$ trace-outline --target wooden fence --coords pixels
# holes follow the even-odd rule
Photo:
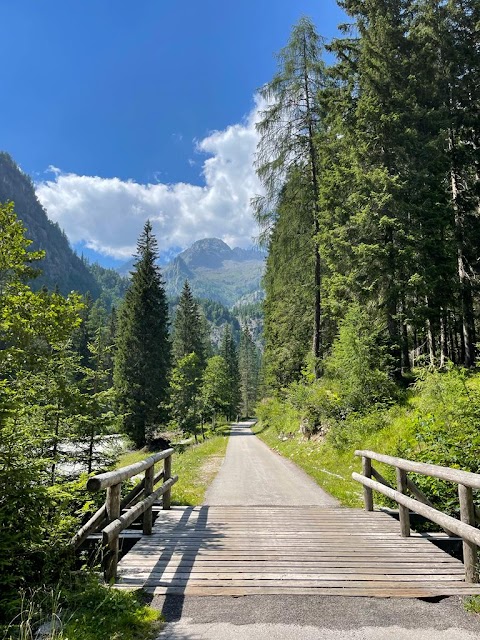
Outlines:
[[[476,526],[480,514],[473,501],[473,489],[480,489],[480,474],[429,464],[416,462],[382,454],[367,450],[356,450],[355,455],[362,457],[362,474],[353,473],[352,478],[363,485],[365,507],[366,511],[373,511],[373,489],[397,502],[399,506],[399,515],[401,535],[407,538],[410,534],[410,510],[441,526],[450,535],[456,535],[462,538],[466,582],[478,582],[478,548],[480,544],[480,531]],[[406,474],[411,472],[457,483],[460,505],[460,521],[436,509],[424,494]],[[397,486],[396,491],[372,465],[373,460],[395,467]],[[406,491],[410,491],[414,498],[407,496]]]
[[[171,465],[173,449],[168,449],[151,456],[140,462],[92,477],[88,480],[87,489],[92,492],[107,489],[106,502],[81,528],[70,541],[71,548],[76,549],[84,542],[89,535],[98,531],[102,531],[104,548],[103,563],[105,580],[108,582],[116,577],[119,551],[119,534],[143,514],[143,533],[149,536],[152,532],[152,506],[159,497],[163,496],[162,503],[163,509],[169,509],[171,500],[171,487],[178,480],[178,476],[171,476]],[[143,479],[121,500],[121,483],[143,472],[146,472]],[[164,459],[164,469],[156,474],[154,464]],[[163,484],[155,490],[155,485],[163,479]]]

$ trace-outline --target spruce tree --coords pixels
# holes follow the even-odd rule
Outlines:
[[[165,402],[167,394],[167,376],[170,365],[170,346],[168,332],[168,310],[164,286],[157,262],[158,255],[157,242],[153,234],[151,222],[147,221],[138,241],[136,259],[130,285],[119,314],[114,377],[118,407],[123,416],[123,428],[137,446],[143,446],[157,427],[165,421]]]
[[[195,353],[198,360],[198,365],[202,370],[205,365],[205,350],[204,327],[202,321],[199,307],[194,298],[188,281],[186,280],[180,297],[174,321],[173,330],[173,346],[172,350],[174,359],[176,361],[191,353]]]
[[[252,335],[247,326],[243,327],[241,336],[239,354],[239,363],[241,382],[241,407],[243,416],[248,417],[251,415],[256,403],[258,394],[260,366],[260,354],[253,340]]]
[[[233,421],[237,415],[239,408],[241,399],[240,384],[240,375],[237,348],[235,343],[230,325],[227,324],[225,327],[220,348],[220,354],[226,362],[227,374],[227,408],[226,406],[227,418]]]

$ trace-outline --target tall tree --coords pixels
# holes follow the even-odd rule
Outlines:
[[[170,346],[168,332],[168,310],[164,286],[157,263],[158,255],[157,242],[153,234],[151,222],[147,221],[138,241],[136,258],[130,286],[127,292],[119,316],[114,378],[119,410],[123,415],[123,424],[125,432],[131,437],[137,446],[143,446],[158,425],[165,421],[165,403],[168,387],[167,376],[170,365]]]
[[[199,378],[200,367],[199,366],[198,357],[193,351],[176,360],[170,376],[170,413],[174,428],[179,428],[186,434],[194,436],[196,443],[198,436],[198,426],[200,422],[200,396],[201,378]]]
[[[317,95],[325,82],[325,67],[321,57],[322,43],[311,21],[304,17],[294,27],[288,44],[278,55],[278,71],[272,80],[261,89],[260,93],[269,106],[262,112],[257,128],[260,135],[256,158],[257,173],[265,188],[266,195],[253,200],[256,218],[263,230],[263,238],[268,241],[269,234],[275,223],[278,204],[286,174],[295,167],[304,170],[307,179],[305,197],[307,204],[303,212],[307,220],[311,221],[311,235],[314,240],[314,298],[312,302],[314,320],[312,345],[317,374],[320,370],[321,344],[321,258],[317,238],[319,230],[319,208],[318,204],[320,173],[315,138],[321,126]]]
[[[239,362],[241,382],[241,392],[242,404],[241,402],[242,415],[247,417],[251,415],[257,400],[259,384],[260,362],[260,354],[253,340],[250,330],[245,326],[242,331],[240,343],[239,356]]]
[[[191,353],[196,353],[199,368],[203,368],[205,361],[205,347],[204,330],[202,322],[200,309],[194,298],[188,281],[186,280],[181,294],[175,316],[173,328],[173,346],[172,350],[174,359],[178,360]]]
[[[241,400],[240,383],[240,375],[237,348],[235,343],[230,325],[227,324],[225,327],[220,348],[220,354],[226,362],[227,372],[227,393],[228,405],[226,409],[228,418],[233,421],[237,415]]]
[[[228,411],[229,405],[229,390],[228,367],[227,363],[222,356],[217,355],[208,359],[203,375],[201,391],[201,398],[204,416],[212,418],[212,427],[215,428],[215,421],[217,413],[222,413]]]

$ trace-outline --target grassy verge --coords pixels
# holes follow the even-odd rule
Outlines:
[[[473,613],[480,614],[480,596],[474,596],[467,598],[464,603],[464,607],[466,611]]]
[[[361,472],[361,460],[353,454],[356,449],[370,449],[387,453],[395,453],[400,440],[408,441],[411,436],[409,429],[405,427],[405,416],[412,408],[408,404],[403,407],[397,406],[379,415],[379,420],[386,425],[370,434],[359,430],[348,446],[339,448],[327,438],[319,438],[306,439],[291,423],[285,430],[261,421],[254,426],[253,431],[271,448],[294,462],[314,479],[321,487],[340,501],[344,506],[355,507],[363,506],[362,486],[351,478],[352,471]],[[393,479],[393,469],[376,462],[377,469],[387,478]]]
[[[229,427],[224,427],[216,435],[198,444],[190,444],[183,452],[174,452],[172,464],[172,474],[180,476],[172,490],[172,503],[182,505],[198,505],[203,502],[206,490],[220,468],[224,457],[228,441]],[[145,450],[129,452],[121,456],[116,466],[119,467],[128,465],[148,457],[149,452]],[[157,467],[161,468],[161,461]]]
[[[46,633],[40,637],[50,640],[153,640],[159,632],[163,619],[160,612],[146,605],[142,591],[121,591],[100,584],[96,575],[85,574],[77,577],[75,584],[64,585],[53,590],[38,590],[32,593],[25,593],[22,598],[21,613],[6,629],[0,628],[0,637],[4,640],[32,640],[37,637],[37,630],[42,626]]]

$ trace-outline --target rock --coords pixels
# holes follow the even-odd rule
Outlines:
[[[42,624],[37,631],[35,635],[35,640],[47,640],[52,637],[52,634],[60,632],[62,629],[62,623],[59,617],[55,616],[50,620]]]

